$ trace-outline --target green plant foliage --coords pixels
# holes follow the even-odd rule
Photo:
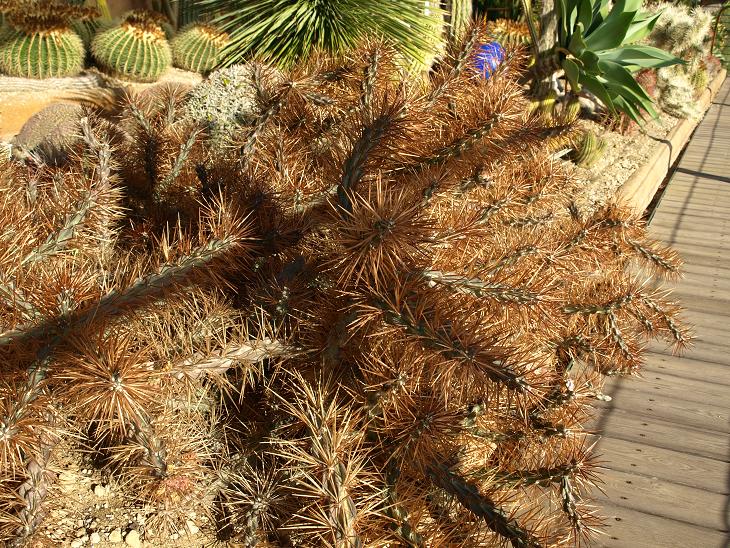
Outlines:
[[[601,157],[607,145],[605,140],[594,132],[589,130],[584,132],[571,155],[571,159],[578,165],[584,167],[590,167]]]
[[[504,19],[498,19],[488,25],[488,33],[505,48],[511,48],[530,45],[531,41],[530,32],[527,23]]]
[[[82,40],[73,31],[69,30],[47,34],[28,34],[7,27],[0,35],[0,72],[13,76],[39,79],[41,78],[71,76],[77,74],[83,69],[85,52]]]
[[[434,51],[441,38],[443,11],[434,7],[425,10],[423,0],[201,0],[198,7],[211,18],[211,22],[231,36],[231,44],[224,49],[222,64],[226,66],[238,63],[253,56],[264,58],[282,66],[289,66],[319,49],[332,53],[340,53],[358,46],[367,36],[380,36],[392,42],[409,63],[424,66],[433,56]]]
[[[0,31],[0,72],[13,76],[31,78],[61,77],[74,75],[82,70],[85,56],[85,51],[82,39],[71,29],[71,22],[75,19],[90,18],[96,14],[95,10],[53,2],[34,4],[11,1],[0,5],[0,11],[6,15],[6,24]]]
[[[161,16],[150,12],[133,11],[125,15],[119,25],[96,35],[92,43],[92,55],[102,68],[118,76],[140,81],[156,81],[172,62],[172,53],[162,25],[164,20]]]
[[[622,111],[636,121],[641,121],[643,110],[656,117],[651,99],[633,77],[633,73],[643,68],[658,68],[680,63],[680,59],[662,49],[637,43],[650,33],[661,14],[652,14],[641,11],[641,0],[617,0],[609,10],[609,0],[557,0],[556,5],[559,13],[558,34],[558,45],[551,54],[553,67],[561,67],[575,92],[585,88],[599,98],[610,112]]]
[[[222,33],[210,26],[197,24],[184,29],[172,39],[171,44],[174,65],[185,70],[202,73],[206,73],[212,70],[220,60],[222,50],[230,42],[227,33]]]

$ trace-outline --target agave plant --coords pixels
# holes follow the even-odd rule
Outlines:
[[[231,43],[224,49],[222,66],[230,66],[254,55],[266,58],[282,66],[289,66],[318,49],[339,53],[357,46],[367,36],[381,36],[393,42],[408,61],[423,65],[428,63],[441,39],[443,15],[438,7],[426,8],[423,0],[201,0],[195,6],[212,19],[212,23],[231,36]]]
[[[542,56],[536,65],[535,71],[539,78],[544,78],[562,68],[574,92],[585,88],[601,100],[610,112],[622,111],[636,121],[641,121],[643,110],[656,117],[651,99],[633,77],[633,73],[645,68],[665,67],[682,62],[679,58],[659,48],[637,43],[651,32],[662,13],[648,13],[641,11],[641,0],[619,0],[610,8],[608,0],[557,0],[556,7],[559,15],[558,38],[556,46]]]

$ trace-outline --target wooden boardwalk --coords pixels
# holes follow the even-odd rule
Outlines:
[[[598,502],[607,518],[607,533],[595,544],[613,548],[730,548],[730,78],[724,84],[688,146],[650,224],[650,234],[678,249],[686,262],[685,275],[674,293],[686,309],[685,318],[695,326],[695,346],[682,358],[674,357],[660,343],[650,347],[643,379],[618,379],[606,389],[613,401],[602,404],[595,428],[602,434],[597,450],[605,464],[605,496],[598,493]]]

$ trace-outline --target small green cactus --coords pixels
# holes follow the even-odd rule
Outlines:
[[[582,167],[589,167],[595,163],[602,155],[607,145],[606,140],[591,131],[584,132],[570,158],[578,165]]]
[[[102,68],[118,76],[139,81],[156,81],[170,65],[172,61],[171,49],[162,26],[163,21],[162,17],[151,12],[141,11],[132,11],[125,15],[119,25],[96,35],[92,42],[92,55]]]
[[[23,4],[12,4],[4,10],[6,15],[6,25],[0,32],[0,71],[11,76],[31,78],[41,78],[71,76],[80,72],[83,68],[85,52],[82,40],[71,28],[71,20],[92,17],[96,11],[52,2],[27,5]]]
[[[195,24],[184,29],[171,41],[174,65],[182,69],[205,74],[213,70],[220,59],[222,50],[230,41],[228,35],[208,25]]]
[[[564,104],[561,113],[561,119],[563,123],[571,123],[575,121],[579,116],[581,111],[581,105],[579,100],[576,96]]]

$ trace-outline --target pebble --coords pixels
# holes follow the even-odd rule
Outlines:
[[[99,497],[104,497],[107,495],[107,491],[106,487],[100,484],[98,484],[93,487],[93,491],[96,496]]]
[[[191,520],[187,520],[186,523],[186,527],[188,531],[191,535],[193,535],[199,532],[199,529],[197,525]]]
[[[173,533],[170,535],[170,539],[173,540],[177,540],[179,538],[179,534],[177,533]]]
[[[114,543],[120,543],[122,540],[121,528],[115,528],[109,535],[109,539],[108,537],[109,542]]]
[[[139,532],[133,529],[126,534],[124,541],[127,545],[135,548],[141,548],[141,544]]]
[[[95,532],[93,533],[92,533],[89,540],[92,545],[93,545],[97,544],[101,542],[101,538],[99,534],[100,533]]]
[[[80,539],[75,539],[75,540],[71,542],[70,546],[72,547],[70,548],[81,548],[83,545],[83,541]]]
[[[84,536],[86,533],[86,529],[83,527],[79,527],[75,532],[75,534],[76,538],[80,538]]]
[[[63,483],[75,483],[76,479],[75,475],[67,471],[62,471],[58,476],[58,480]]]

